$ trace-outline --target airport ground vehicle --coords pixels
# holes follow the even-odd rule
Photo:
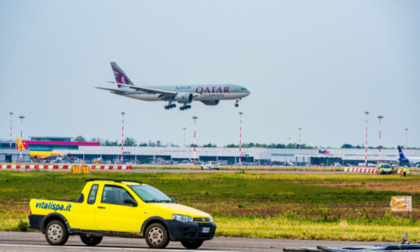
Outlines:
[[[393,172],[393,170],[390,164],[378,164],[377,168],[378,172],[378,174],[392,174]]]
[[[392,167],[392,173],[397,174],[398,174],[398,171],[400,167],[402,170],[402,166],[399,166],[398,164],[394,164],[390,167]]]
[[[145,238],[150,248],[165,248],[170,241],[180,241],[184,247],[194,249],[200,247],[205,240],[209,240],[213,238],[216,228],[212,218],[209,214],[196,209],[178,204],[171,198],[152,186],[136,181],[127,181],[104,179],[86,179],[87,182],[78,200],[61,200],[31,199],[30,203],[29,228],[40,230],[45,236],[47,241],[52,245],[64,245],[70,235],[77,235],[81,237],[82,242],[89,246],[94,246],[100,243],[104,236],[113,236],[137,238]]]
[[[219,170],[220,168],[217,162],[215,161],[207,161],[209,162],[204,162],[201,166],[201,170],[206,169],[213,170],[211,169]]]

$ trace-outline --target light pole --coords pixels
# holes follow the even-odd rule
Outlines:
[[[199,118],[195,116],[191,118],[194,119],[194,166],[196,163],[196,119],[197,119]]]
[[[122,114],[122,150],[121,163],[123,163],[123,159],[124,151],[123,152],[124,148],[123,150],[124,138],[123,140],[124,136],[124,116],[125,112],[120,113]]]
[[[299,149],[300,151],[301,141],[301,128],[299,128]]]
[[[366,136],[365,151],[365,167],[367,167],[367,151],[368,145],[367,147],[368,131],[368,116],[369,112],[366,111],[365,113],[366,115]]]
[[[183,128],[184,132],[184,148],[185,146],[185,132],[186,128],[185,127]]]
[[[13,114],[14,113],[10,112],[10,118],[11,116],[10,124],[11,122],[10,129],[10,151],[12,148],[12,118]]]
[[[290,140],[291,138],[289,136],[288,141],[289,139],[289,143],[290,145]]]
[[[23,143],[23,139],[22,134],[23,136],[22,131],[23,131],[22,127],[24,116],[20,116],[19,118],[21,119],[21,141],[22,145],[20,149],[20,163],[22,163],[22,155]]]
[[[380,126],[379,133],[379,164],[381,164],[381,119],[385,117],[381,116],[378,116]]]
[[[301,128],[299,128],[299,151],[298,151],[300,155],[301,140]],[[296,162],[297,164],[298,160],[297,158]]]
[[[241,161],[241,117],[243,113],[241,112],[239,112],[240,118],[240,129],[239,144],[239,163],[242,164]]]
[[[406,130],[406,149],[408,149],[407,144],[407,138],[408,132],[408,128],[404,129]]]

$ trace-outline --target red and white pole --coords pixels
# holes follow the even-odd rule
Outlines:
[[[121,163],[123,163],[123,159],[124,151],[123,147],[124,141],[124,114],[126,113],[122,112],[121,115],[122,113],[122,150]]]
[[[24,117],[22,116],[18,117],[21,119],[21,139],[22,145],[20,149],[20,163],[22,163],[22,157],[23,141],[23,132],[22,134],[23,130],[23,128],[22,124],[23,126],[23,121]]]
[[[239,163],[242,164],[241,159],[241,117],[243,113],[241,112],[239,113],[240,117],[240,129],[239,144]]]
[[[365,112],[366,116],[366,135],[365,150],[365,167],[367,167],[367,151],[368,145],[367,147],[368,133],[368,116],[369,112]]]
[[[381,164],[381,118],[382,120],[383,116],[378,116],[380,125],[379,134],[379,164]]]
[[[185,146],[185,132],[186,128],[185,127],[183,128],[184,132],[184,148]]]
[[[404,129],[406,130],[406,149],[408,149],[407,144],[407,138],[408,132],[408,128]]]
[[[10,151],[12,148],[12,118],[13,114],[11,111],[10,113],[11,118],[10,123],[11,123],[10,128]]]
[[[193,117],[194,121],[194,166],[196,163],[196,119],[198,119],[198,117]]]

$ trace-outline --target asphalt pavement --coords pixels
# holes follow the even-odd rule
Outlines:
[[[49,245],[42,234],[38,232],[25,233],[19,232],[0,232],[0,251],[63,251],[67,252],[72,251],[107,251],[111,252],[122,251],[154,251],[158,252],[171,251],[186,251],[179,242],[170,242],[166,249],[155,249],[151,250],[147,245],[143,239],[137,238],[104,237],[103,241],[95,247],[89,247],[84,245],[78,236],[71,236],[68,241],[64,246],[53,246]],[[204,242],[203,246],[197,250],[212,252],[213,251],[259,251],[266,252],[281,251],[285,247],[314,247],[321,245],[334,247],[355,246],[363,246],[379,244],[385,244],[382,242],[360,242],[338,241],[310,240],[263,239],[261,238],[239,238],[217,237],[212,240]],[[399,244],[397,243],[386,243],[389,244]]]
[[[241,169],[235,170],[203,170],[183,169],[134,169],[130,170],[126,170],[124,171],[131,172],[135,172],[139,173],[144,172],[158,172],[179,173],[223,173],[242,172],[242,170]],[[339,171],[291,171],[269,170],[244,170],[245,173],[278,173],[299,174],[339,174],[339,173],[343,174],[345,172]],[[101,170],[104,171],[108,171],[106,170]]]

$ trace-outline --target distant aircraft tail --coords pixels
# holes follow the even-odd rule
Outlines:
[[[409,162],[408,160],[404,155],[402,150],[400,146],[398,146],[399,154],[399,161],[404,162]]]
[[[111,62],[111,65],[117,84],[121,83],[122,84],[133,85],[132,81],[131,81],[121,68],[115,63],[117,62]],[[118,85],[119,89],[121,86],[122,85]]]
[[[26,150],[25,146],[24,145],[18,137],[17,140],[17,149],[20,150]]]
[[[400,146],[398,146],[399,154],[400,159],[405,159],[406,157],[404,155],[402,150]]]

